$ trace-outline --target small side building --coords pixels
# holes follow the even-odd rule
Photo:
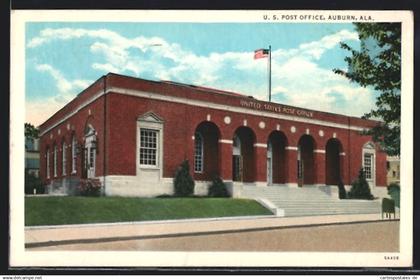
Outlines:
[[[392,183],[396,183],[400,184],[400,158],[397,156],[388,156],[387,159],[387,185],[391,184]]]
[[[39,149],[39,139],[29,137],[25,137],[25,171],[26,173],[34,175],[35,177],[39,177],[40,160]]]

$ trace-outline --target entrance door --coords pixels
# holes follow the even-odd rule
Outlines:
[[[267,158],[267,181],[268,185],[272,185],[273,183],[272,176],[273,178],[272,173],[272,160],[271,158]]]
[[[241,151],[241,142],[238,136],[234,134],[233,141],[233,145],[232,166],[232,177],[233,181],[238,181],[242,182],[243,180],[243,159]]]
[[[238,155],[233,155],[233,181],[242,181],[243,179],[242,169],[243,171],[242,164],[242,156]]]
[[[89,178],[93,178],[95,177],[95,173],[96,159],[95,151],[92,147],[88,147],[88,160],[87,177]]]
[[[96,162],[96,135],[92,134],[86,137],[85,148],[85,167],[87,178],[94,178],[95,176]]]
[[[272,185],[273,181],[272,162],[272,146],[271,142],[268,142],[267,157],[267,183],[268,185]]]
[[[303,186],[304,182],[304,166],[302,157],[301,152],[301,148],[299,145],[298,149],[297,162],[297,176],[298,186],[301,187]]]

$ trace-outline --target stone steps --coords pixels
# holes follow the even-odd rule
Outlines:
[[[336,193],[331,196],[324,190],[328,191],[328,187],[305,187],[301,188],[291,187],[266,187],[244,186],[242,188],[242,196],[250,198],[260,198],[268,200],[277,207],[284,210],[286,216],[303,216],[326,215],[351,214],[368,214],[381,213],[381,206],[380,201],[376,200],[371,201],[367,200],[339,200]]]

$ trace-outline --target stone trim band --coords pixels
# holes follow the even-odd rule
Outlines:
[[[45,134],[55,127],[68,119],[82,109],[102,96],[111,92],[121,94],[158,100],[176,103],[178,103],[219,110],[226,110],[232,112],[243,113],[247,114],[286,120],[333,127],[358,131],[361,131],[365,128],[356,126],[352,126],[325,121],[301,117],[282,115],[274,113],[257,111],[255,110],[242,108],[228,105],[224,105],[205,101],[188,99],[179,97],[167,96],[156,93],[151,93],[135,90],[114,87],[110,87],[105,90],[95,94],[93,97],[80,105],[72,112],[43,131],[40,135],[41,136]]]

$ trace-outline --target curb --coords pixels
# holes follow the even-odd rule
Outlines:
[[[25,230],[53,229],[66,228],[96,227],[105,226],[135,225],[165,224],[172,223],[199,222],[223,221],[236,220],[264,219],[283,218],[275,215],[258,215],[256,216],[240,216],[220,217],[204,218],[180,219],[162,220],[140,221],[115,222],[103,223],[95,223],[77,224],[55,225],[28,226],[25,226]]]

